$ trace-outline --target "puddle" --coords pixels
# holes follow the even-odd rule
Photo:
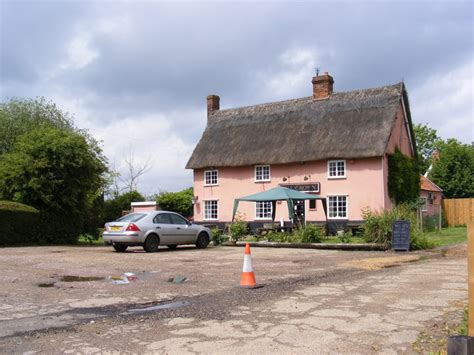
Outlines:
[[[54,282],[49,282],[51,283],[40,283],[39,282],[38,287],[44,288],[47,288],[54,287],[55,282],[54,284]]]
[[[170,303],[143,308],[129,309],[128,312],[133,313],[144,313],[157,311],[162,310],[171,309],[175,309],[180,308],[186,306],[190,304],[190,302],[186,301],[179,301]]]
[[[104,280],[104,277],[98,277],[90,276],[86,277],[69,275],[65,275],[60,278],[60,281],[65,282],[76,282],[95,281]]]

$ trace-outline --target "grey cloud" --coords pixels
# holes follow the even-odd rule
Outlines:
[[[64,49],[64,45],[70,37],[74,29],[75,22],[80,20],[86,11],[86,4],[81,2],[33,1],[11,1],[5,0],[0,2],[0,41],[1,45],[0,62],[0,72],[2,81],[24,82],[30,85],[40,81],[43,77],[43,71],[51,66]]]
[[[418,92],[425,82],[472,61],[473,41],[472,31],[473,5],[468,1],[434,2],[423,1],[407,2],[353,2],[223,3],[96,2],[3,2],[1,6],[1,59],[2,99],[14,96],[62,96],[71,100],[80,99],[82,107],[97,127],[104,127],[114,120],[158,113],[168,117],[173,132],[178,132],[191,147],[198,139],[205,124],[206,94],[213,93],[221,95],[221,107],[248,105],[275,100],[310,95],[314,68],[305,68],[307,79],[282,93],[271,92],[267,84],[287,69],[280,59],[283,54],[299,49],[312,51],[318,59],[315,65],[334,74],[336,91],[340,91],[384,85],[404,80],[410,92]],[[87,46],[99,56],[82,68],[58,71],[53,79],[45,80],[46,74],[63,63],[67,47],[78,33],[90,35]],[[414,117],[416,121],[433,123],[436,128],[442,129],[440,117]],[[117,24],[117,28],[107,31],[100,29],[101,23],[107,20]],[[472,113],[472,104],[465,101],[459,111]],[[460,139],[469,140],[468,133],[460,132]],[[424,109],[419,114],[434,114]],[[412,108],[418,103],[412,100]],[[425,97],[418,93],[415,98]]]

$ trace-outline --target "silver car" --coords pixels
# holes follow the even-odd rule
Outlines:
[[[193,224],[178,213],[163,211],[148,212],[132,213],[119,218],[115,221],[106,223],[103,235],[104,244],[111,245],[118,252],[124,252],[130,246],[142,246],[146,252],[157,252],[159,245],[166,245],[169,249],[174,249],[181,244],[195,244],[197,248],[206,248],[212,236],[210,229],[200,225]]]

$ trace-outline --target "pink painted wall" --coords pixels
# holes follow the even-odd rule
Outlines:
[[[204,169],[195,169],[194,174],[194,195],[199,197],[194,209],[194,221],[203,221],[204,207],[203,200],[219,200],[219,222],[229,222],[232,217],[232,211],[234,199],[240,197],[267,190],[278,186],[283,183],[298,184],[313,182],[320,182],[321,196],[334,195],[348,195],[348,220],[362,220],[361,210],[366,207],[380,209],[384,207],[383,195],[385,191],[381,157],[373,158],[346,160],[346,178],[338,179],[328,179],[327,160],[320,161],[271,166],[271,182],[254,182],[254,166],[219,168],[219,179],[218,186],[204,186]],[[316,211],[309,211],[309,201],[306,201],[306,221],[325,221],[322,205],[318,200]],[[238,210],[248,222],[255,220],[255,203],[247,202],[241,202]],[[277,203],[276,221],[283,217],[287,221],[288,215],[286,202]],[[283,181],[284,176],[291,176],[287,181]],[[305,181],[304,176],[309,176],[309,180]]]
[[[383,167],[384,183],[386,187],[388,183],[388,163],[387,154],[393,154],[397,146],[400,149],[402,153],[411,157],[414,156],[411,145],[408,128],[408,124],[405,118],[404,111],[401,104],[397,111],[395,120],[393,128],[387,145],[386,154],[383,158]],[[384,194],[384,209],[391,209],[393,205],[389,197],[388,188],[386,188]]]
[[[401,104],[396,115],[395,122],[390,137],[389,141],[387,145],[386,153],[391,154],[394,152],[396,147],[400,149],[402,153],[409,156],[413,156],[408,130],[408,124],[405,119],[404,112]]]

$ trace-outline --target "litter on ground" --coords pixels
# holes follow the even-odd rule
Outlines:
[[[137,281],[139,279],[138,278],[135,273],[127,272],[120,276],[109,276],[107,279],[111,281],[114,284],[128,284],[131,282]]]
[[[174,277],[169,279],[168,281],[172,283],[179,284],[183,283],[184,282],[187,280],[187,277],[183,276],[176,276]]]

